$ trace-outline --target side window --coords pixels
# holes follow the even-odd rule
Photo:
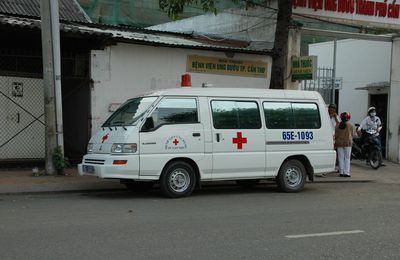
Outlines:
[[[302,103],[280,102],[264,102],[263,104],[266,123],[267,128],[272,129],[317,129],[321,127],[321,123],[317,104],[313,103]]]
[[[219,100],[215,100],[211,102],[212,111],[213,123],[215,129],[261,129],[261,120],[258,105],[255,101],[239,101]]]
[[[195,98],[164,98],[158,105],[156,109],[153,111],[152,116],[154,123],[154,129],[161,125],[166,124],[175,124],[194,123],[198,123],[198,116],[197,103]]]
[[[321,127],[321,123],[319,113],[318,107],[316,104],[310,103],[292,103],[293,115],[295,119],[295,128],[300,129],[317,129]]]
[[[272,129],[289,129],[293,128],[293,116],[291,104],[288,102],[264,102],[263,104],[266,123],[267,128]]]

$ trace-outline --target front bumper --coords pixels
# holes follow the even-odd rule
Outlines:
[[[139,155],[121,155],[99,154],[88,154],[84,156],[81,164],[78,164],[78,169],[79,175],[84,176],[95,176],[101,178],[130,179],[139,179]],[[116,160],[127,160],[127,164],[112,164]]]

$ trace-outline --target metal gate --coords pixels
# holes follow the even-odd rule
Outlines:
[[[302,81],[301,85],[301,89],[303,90],[316,91],[320,93],[324,100],[326,104],[335,103],[335,91],[342,88],[342,78],[333,78],[333,72],[334,72],[332,68],[317,68],[317,75],[316,79],[312,80],[306,80]]]
[[[10,161],[21,160],[43,159],[45,156],[45,132],[44,111],[43,80],[39,78],[32,78],[5,76],[0,76],[0,160]]]

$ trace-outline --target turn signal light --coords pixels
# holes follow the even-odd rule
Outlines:
[[[123,165],[127,163],[127,160],[114,160],[113,163],[115,165]]]

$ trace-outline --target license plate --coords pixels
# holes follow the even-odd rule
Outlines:
[[[83,172],[87,173],[92,174],[95,172],[94,166],[88,165],[83,165],[82,168]]]

